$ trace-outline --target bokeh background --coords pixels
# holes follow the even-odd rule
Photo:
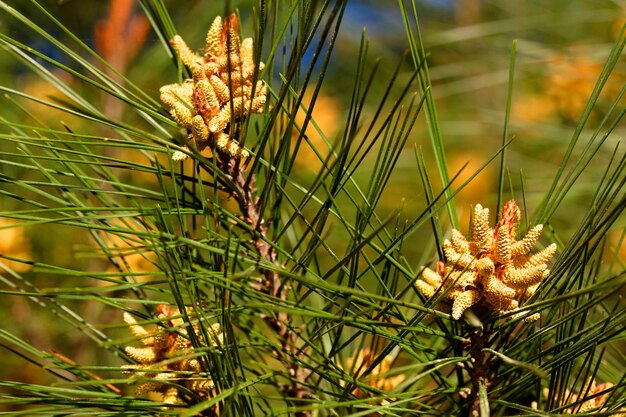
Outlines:
[[[513,193],[520,198],[522,183],[529,217],[550,184],[615,39],[626,20],[626,1],[516,0],[424,0],[418,2],[418,13],[451,176],[467,164],[455,186],[467,179],[501,148],[512,46],[517,41],[507,168]],[[131,0],[57,0],[40,2],[44,8],[119,71],[157,100],[159,86],[175,81],[177,72],[161,41],[154,34],[138,3]],[[312,117],[330,140],[342,132],[349,100],[345,87],[354,81],[356,55],[364,26],[371,63],[381,59],[380,83],[374,85],[368,110],[374,112],[375,99],[386,92],[385,80],[401,60],[407,61],[399,79],[409,79],[410,69],[405,30],[396,0],[349,1],[337,47]],[[23,228],[9,228],[13,220],[0,217],[0,254],[79,270],[106,271],[112,266],[92,250],[94,243],[90,234],[49,224]],[[19,335],[40,349],[53,349],[80,364],[119,365],[111,355],[80,332],[74,332],[27,297],[4,296],[0,308],[2,328]],[[415,161],[415,147],[420,147],[429,159],[428,134],[422,113],[393,176],[381,210],[391,212],[401,207],[407,218],[426,205]],[[225,14],[225,5],[215,1],[165,1],[178,31],[193,49],[201,47],[208,26],[215,16]],[[603,174],[605,166],[599,163],[587,171],[550,222],[564,242],[583,214],[577,206],[587,201],[595,190],[595,181]],[[0,84],[45,99],[60,97],[59,91],[4,52],[0,50]],[[498,167],[496,162],[488,165],[455,199],[462,231],[467,228],[471,206],[476,203],[495,207]],[[59,129],[65,122],[77,131],[88,130],[85,121],[26,100],[22,103],[30,115],[5,98],[0,99],[0,114],[6,119],[27,124],[41,121]],[[5,352],[0,357],[0,378],[47,385],[52,378],[38,367]],[[124,112],[123,104],[81,84],[69,74],[53,70],[111,117],[150,128],[134,114]],[[77,301],[74,307],[83,317],[114,337],[128,337],[120,327],[119,312],[106,306]],[[622,58],[603,92],[582,135],[587,138],[602,118],[626,81],[626,65]],[[0,31],[64,63],[65,57],[27,28],[6,16],[0,16]],[[26,263],[4,261],[12,268],[30,277],[39,288],[84,284],[62,274],[39,270]],[[435,253],[429,229],[417,232],[406,255],[414,265],[429,263]],[[306,146],[299,155],[294,175],[305,184],[319,168],[319,162]],[[59,32],[33,4],[16,0],[7,2],[63,39],[68,35]],[[241,14],[243,34],[253,34],[253,13],[256,1],[232,1]],[[102,151],[140,165],[147,163],[143,155],[135,150],[102,146]],[[155,178],[134,170],[120,172],[125,181],[159,189]],[[130,271],[154,270],[149,253],[124,258]],[[624,132],[623,127],[612,133],[599,152],[607,161]],[[17,200],[0,197],[0,211],[5,212],[22,208]],[[25,179],[31,174],[17,166],[3,165],[0,169]],[[616,247],[623,238],[624,220],[608,241]],[[329,245],[342,246],[342,235],[329,233]],[[307,136],[323,147],[320,136],[311,129]],[[431,171],[432,178],[437,178],[434,162]],[[106,130],[100,129],[93,134],[106,135]],[[507,184],[505,196],[513,195]],[[357,173],[365,179],[368,170]],[[618,254],[626,259],[626,249]],[[129,242],[116,242],[122,247]]]

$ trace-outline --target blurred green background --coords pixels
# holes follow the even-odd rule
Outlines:
[[[454,184],[456,188],[501,148],[512,42],[518,40],[510,128],[512,140],[508,153],[509,180],[518,199],[523,182],[529,217],[551,182],[612,45],[626,20],[626,1],[535,1],[425,0],[418,3],[418,13],[451,176],[468,164]],[[157,101],[159,87],[177,80],[177,72],[161,41],[155,37],[138,4],[129,0],[70,0],[40,2],[52,15]],[[368,111],[372,112],[386,89],[386,79],[400,60],[406,60],[407,40],[397,1],[349,1],[336,50],[312,117],[330,140],[342,132],[349,99],[345,87],[354,81],[356,55],[363,27],[368,38],[371,63],[380,58],[382,71],[371,95]],[[110,266],[105,259],[92,256],[93,239],[81,230],[47,224],[34,227],[0,229],[0,254],[85,271],[106,271]],[[5,297],[0,309],[4,329],[19,335],[40,349],[53,349],[81,364],[120,365],[111,354],[93,344],[82,332],[73,332],[26,297]],[[428,159],[430,152],[423,113],[406,146],[382,205],[382,215],[402,207],[406,219],[426,205],[415,161],[414,147],[422,147]],[[194,48],[201,48],[207,28],[215,16],[226,13],[221,1],[165,1],[179,33]],[[584,213],[576,209],[594,193],[596,180],[604,173],[605,165],[599,163],[589,169],[550,222],[564,242]],[[498,171],[497,163],[490,164],[455,198],[462,230],[466,232],[471,205],[478,203],[495,208]],[[60,97],[59,91],[1,50],[0,84],[46,99]],[[135,113],[125,112],[123,105],[66,74],[60,76],[111,117],[150,129]],[[46,384],[52,379],[38,368],[5,352],[0,357],[0,379]],[[115,328],[121,321],[119,312],[106,306],[76,302],[74,309],[113,338],[128,336],[123,329]],[[0,31],[72,67],[56,49],[9,16],[0,16]],[[601,96],[582,137],[589,136],[626,82],[626,66],[622,58]],[[20,102],[43,122],[57,129],[69,124],[74,131],[89,132],[88,122],[25,100]],[[432,262],[435,250],[429,227],[416,233],[404,253],[414,267]],[[9,262],[10,267],[31,277],[38,287],[98,285],[32,269],[28,264]],[[66,39],[32,3],[14,0],[6,2],[62,39]],[[310,149],[302,148],[295,175],[305,184],[320,166]],[[5,97],[0,99],[0,114],[6,119],[21,123],[37,123]],[[234,1],[232,5],[240,11],[243,36],[252,36],[254,1]],[[128,169],[119,171],[125,181],[159,189],[156,179]],[[111,149],[104,146],[102,151],[139,164],[148,163],[140,153],[129,149]],[[625,132],[623,127],[613,132],[600,151],[606,161]],[[127,260],[132,271],[150,270],[155,267],[143,256]],[[0,197],[0,212],[23,208],[17,200]],[[26,179],[32,174],[15,166],[2,166],[2,170],[12,170],[11,175]],[[625,221],[609,238],[611,246],[620,243]],[[342,247],[342,235],[330,233],[327,242],[332,247]],[[410,77],[410,65],[404,66],[399,79]],[[312,128],[308,135],[312,141],[322,141]],[[0,218],[0,227],[12,224],[10,219]],[[364,179],[369,175],[364,168],[357,174]],[[107,135],[99,126],[92,134]],[[432,178],[438,177],[432,163]],[[505,197],[512,196],[507,184]],[[619,256],[626,257],[624,246]],[[0,187],[11,187],[0,181]]]

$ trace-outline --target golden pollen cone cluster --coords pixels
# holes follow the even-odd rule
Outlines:
[[[510,201],[503,207],[498,224],[492,229],[489,225],[489,210],[478,204],[474,208],[471,240],[467,240],[463,234],[453,228],[451,238],[444,241],[444,251],[446,262],[439,262],[436,271],[424,267],[421,278],[416,283],[418,290],[428,298],[447,292],[446,302],[451,305],[451,315],[457,321],[466,309],[474,305],[480,305],[501,312],[516,310],[521,302],[532,295],[540,284],[549,274],[547,263],[556,252],[556,245],[552,244],[537,253],[529,253],[539,239],[543,226],[539,225],[532,228],[520,240],[516,240],[517,230],[522,215],[514,199]],[[524,318],[528,321],[533,321],[539,318],[538,313]]]
[[[604,406],[611,395],[610,389],[613,387],[613,383],[606,383],[596,384],[596,380],[590,377],[587,384],[583,386],[578,395],[573,391],[568,388],[565,389],[564,395],[560,396],[556,395],[551,395],[550,390],[546,387],[543,391],[544,399],[548,400],[551,396],[553,407],[561,407],[569,403],[579,403],[561,411],[562,414],[579,414],[592,412],[592,414],[610,411]],[[626,408],[622,408],[618,411],[613,409],[614,414],[609,414],[615,417],[626,417]],[[537,403],[533,402],[530,407],[537,410]]]
[[[387,356],[375,366],[371,370],[366,376],[364,373],[370,367],[376,358],[376,354],[366,347],[356,352],[352,357],[347,360],[345,370],[349,371],[353,375],[354,379],[375,389],[387,392],[391,391],[407,378],[404,374],[393,373],[394,355]],[[362,389],[357,386],[350,392],[356,397],[362,399],[369,398],[372,394],[366,389]],[[379,398],[377,400],[379,405],[385,406],[395,399],[391,398]],[[381,411],[371,415],[379,414],[383,414]],[[345,386],[345,381],[343,381],[341,386]]]
[[[250,154],[232,138],[237,133],[233,124],[250,114],[262,112],[266,101],[266,86],[262,80],[254,81],[254,73],[263,69],[263,63],[256,64],[253,59],[253,42],[251,37],[241,41],[238,32],[239,19],[233,14],[224,21],[219,17],[214,20],[207,34],[204,54],[198,55],[192,51],[180,36],[176,36],[169,42],[178,53],[183,64],[187,66],[193,74],[193,78],[185,80],[182,84],[169,84],[160,88],[160,99],[167,106],[172,117],[178,125],[189,131],[188,141],[194,144],[199,151],[209,146],[215,146],[220,153],[237,158],[245,158]],[[171,156],[175,160],[181,160],[187,157],[185,153],[178,151]]]
[[[198,357],[194,352],[194,348],[188,336],[190,326],[200,342],[214,346],[222,343],[222,335],[219,324],[213,324],[207,331],[211,340],[207,343],[204,339],[198,325],[196,316],[191,308],[187,308],[187,314],[193,325],[189,326],[184,320],[178,309],[171,310],[165,305],[159,305],[157,309],[159,318],[171,331],[166,330],[159,326],[149,329],[139,324],[131,314],[124,312],[124,321],[129,325],[129,329],[133,336],[137,337],[143,346],[139,347],[126,346],[125,353],[138,364],[125,365],[125,374],[134,376],[141,379],[135,390],[136,396],[149,393],[155,395],[162,402],[169,404],[182,404],[181,393],[175,385],[182,386],[191,391],[201,398],[208,398],[214,389],[213,381],[203,373]]]
[[[394,358],[391,356],[386,356],[379,364],[375,366],[367,376],[363,378],[355,374],[355,378],[361,379],[363,382],[372,387],[386,392],[390,391],[406,379],[405,375],[401,374],[388,374],[392,369]],[[357,371],[360,373],[364,372],[372,363],[377,356],[368,348],[364,348],[356,352],[352,358],[348,359],[346,369]],[[362,399],[365,395],[359,388],[355,388],[352,393]]]

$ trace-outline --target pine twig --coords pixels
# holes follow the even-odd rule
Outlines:
[[[231,178],[236,188],[227,190],[232,198],[238,203],[242,216],[242,221],[250,226],[252,242],[260,258],[280,268],[275,248],[268,241],[268,223],[259,211],[259,199],[256,195],[255,178],[254,174],[246,175],[245,164],[241,164],[238,158],[217,150],[220,169]],[[310,375],[310,371],[300,366],[297,359],[303,355],[302,349],[297,347],[297,334],[291,326],[292,319],[288,313],[281,311],[263,316],[264,321],[277,335],[280,345],[280,349],[273,349],[275,354],[285,366],[291,378],[291,383],[281,388],[283,392],[293,398],[302,399],[310,396],[309,390],[302,384]],[[281,300],[287,300],[290,286],[282,281],[277,271],[261,267],[260,271],[263,275],[263,280],[259,285],[255,285],[255,289]],[[307,410],[302,410],[295,414],[300,417],[308,417],[311,413]]]

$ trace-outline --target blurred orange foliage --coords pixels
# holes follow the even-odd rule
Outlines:
[[[102,231],[101,235],[107,245],[106,251],[110,254],[110,263],[106,272],[116,272],[133,274],[133,280],[140,281],[145,281],[150,279],[150,273],[157,270],[156,259],[156,254],[149,248],[144,245],[141,240],[146,238],[137,237],[133,234],[145,232],[138,225],[128,220],[108,221],[108,226],[116,229],[114,232]]]
[[[320,92],[313,107],[311,120],[307,126],[306,130],[306,138],[301,143],[295,163],[295,169],[300,172],[305,173],[318,173],[322,166],[322,162],[313,149],[313,148],[324,158],[328,155],[329,149],[319,131],[321,131],[326,138],[331,142],[338,131],[341,123],[341,107],[337,100],[330,95]],[[301,107],[296,115],[295,121],[298,126],[302,126],[306,117],[306,113]],[[310,105],[311,96],[307,95],[302,102],[308,109]],[[293,138],[294,144],[299,134],[299,131],[294,131]],[[319,130],[314,126],[314,122],[319,128]],[[306,142],[307,137],[310,144]]]
[[[133,10],[134,0],[111,0],[109,4],[109,10],[107,18],[98,22],[94,27],[95,45],[96,51],[115,68],[121,72],[125,71],[130,61],[136,56],[143,45],[146,39],[150,29],[150,25],[145,15],[135,14]]]
[[[463,188],[456,196],[456,206],[460,208],[459,213],[459,217],[460,225],[464,226],[469,224],[470,219],[471,207],[476,201],[485,201],[485,196],[495,191],[496,185],[494,178],[495,178],[492,165],[486,167]],[[454,183],[455,189],[459,187],[480,169],[481,165],[487,160],[487,156],[475,151],[467,150],[460,152],[451,152],[446,160],[451,177],[461,171]]]
[[[20,259],[26,261],[32,260],[30,253],[31,248],[29,239],[25,236],[25,228],[19,225],[17,221],[5,218],[0,218],[0,255]],[[31,264],[0,258],[1,262],[11,269],[17,272],[24,272],[31,268]]]

